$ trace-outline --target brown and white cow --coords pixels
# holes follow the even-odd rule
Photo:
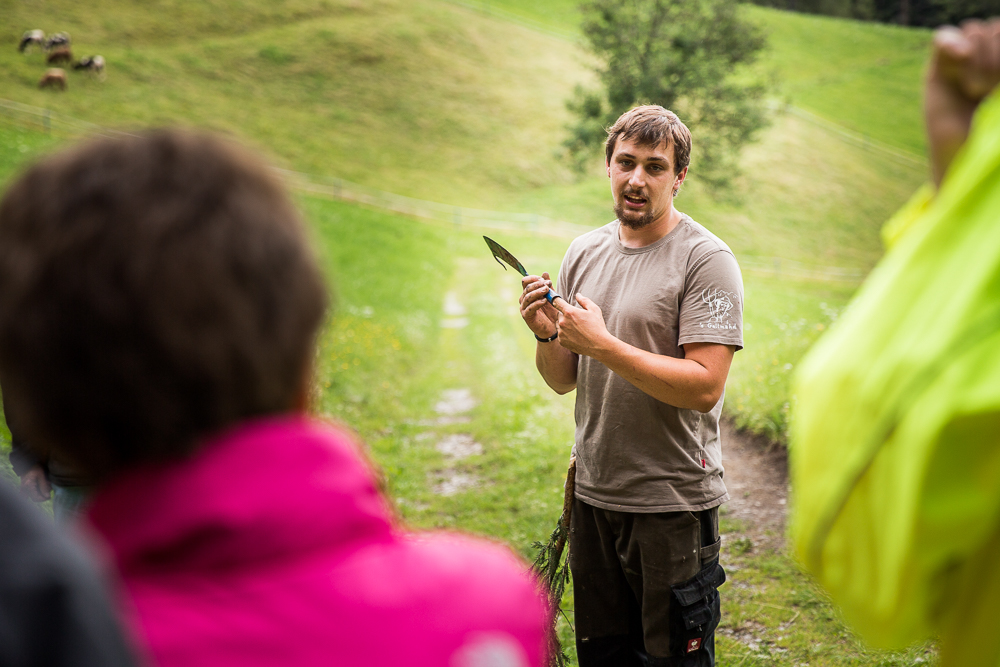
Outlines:
[[[38,87],[41,89],[50,88],[54,88],[65,91],[67,85],[66,78],[66,74],[64,70],[60,68],[49,68],[39,82]]]

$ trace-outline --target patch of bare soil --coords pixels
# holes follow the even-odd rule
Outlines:
[[[767,628],[761,623],[751,620],[745,622],[738,627],[720,627],[718,630],[718,635],[727,636],[745,645],[753,651],[757,651],[761,649],[762,638],[767,634]]]
[[[446,497],[455,495],[462,492],[470,490],[479,486],[479,480],[476,476],[451,470],[447,470],[439,474],[438,480],[433,486],[434,493]]]
[[[722,423],[722,446],[725,481],[731,498],[724,507],[725,516],[744,524],[739,538],[751,540],[749,547],[756,549],[778,550],[783,547],[787,504],[787,457],[785,449],[764,439],[736,431],[728,420]]]
[[[418,441],[437,438],[435,449],[445,456],[446,464],[444,469],[430,473],[432,490],[438,495],[451,496],[476,488],[480,485],[480,480],[476,475],[459,470],[455,466],[464,459],[482,454],[483,448],[470,434],[456,433],[440,437],[432,433],[426,432],[417,436]],[[420,422],[421,425],[445,425],[470,422],[471,418],[466,413],[475,408],[478,403],[470,390],[466,388],[444,390],[434,409],[439,417],[431,421]]]

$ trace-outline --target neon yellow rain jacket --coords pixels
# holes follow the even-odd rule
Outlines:
[[[875,646],[897,647],[928,636],[940,636],[944,665],[1000,665],[1000,96],[994,95],[979,107],[969,139],[952,164],[937,194],[927,186],[888,223],[883,233],[890,248],[838,322],[808,354],[796,375],[796,405],[791,428],[790,458],[794,508],[790,531],[798,557],[826,588],[857,631]]]

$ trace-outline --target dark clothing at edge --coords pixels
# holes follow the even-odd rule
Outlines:
[[[55,528],[39,510],[23,499],[6,483],[0,482],[0,576],[0,664],[13,667],[129,667],[139,664],[115,617],[102,579],[79,547]]]

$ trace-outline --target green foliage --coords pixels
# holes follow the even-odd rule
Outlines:
[[[737,170],[738,150],[766,125],[765,98],[767,87],[748,70],[767,42],[761,29],[743,20],[736,5],[725,0],[702,0],[682,2],[667,0],[588,0],[582,4],[584,15],[582,30],[599,61],[598,76],[603,87],[599,93],[578,88],[568,106],[578,119],[565,146],[578,162],[604,140],[604,130],[624,112],[638,104],[658,104],[676,112],[696,136],[698,148],[692,173],[713,187],[727,185]]]
[[[749,0],[753,4],[798,12],[840,17],[862,19],[873,19],[873,0]]]
[[[571,580],[568,557],[563,558],[563,550],[568,536],[561,520],[546,543],[534,541],[531,546],[537,553],[531,567],[536,576],[545,583],[550,602],[556,611],[549,637],[550,667],[566,667],[570,660],[562,646],[558,634],[558,623],[565,614],[559,605],[565,595],[567,587]]]
[[[558,633],[560,618],[566,616],[561,606],[568,585],[571,580],[568,555],[564,558],[570,534],[571,515],[575,490],[575,459],[571,459],[564,490],[563,510],[551,535],[546,543],[536,541],[531,545],[537,552],[530,569],[543,584],[551,605],[555,612],[549,634],[550,667],[565,667],[568,663],[568,656],[562,647]]]
[[[921,156],[925,152],[921,111],[921,84],[930,42],[930,32],[923,29],[907,29],[871,22],[850,20],[743,5],[742,14],[768,34],[768,45],[755,66],[761,76],[772,77],[777,87],[773,95],[782,101],[804,108],[862,135]],[[523,0],[462,0],[491,12],[499,8],[542,24],[548,29],[578,30],[581,19],[577,0],[550,0],[540,3]]]
[[[968,18],[984,18],[1000,15],[1000,2],[996,0],[749,0],[755,4],[801,12],[901,24],[901,25],[934,27],[943,24],[957,24]]]

